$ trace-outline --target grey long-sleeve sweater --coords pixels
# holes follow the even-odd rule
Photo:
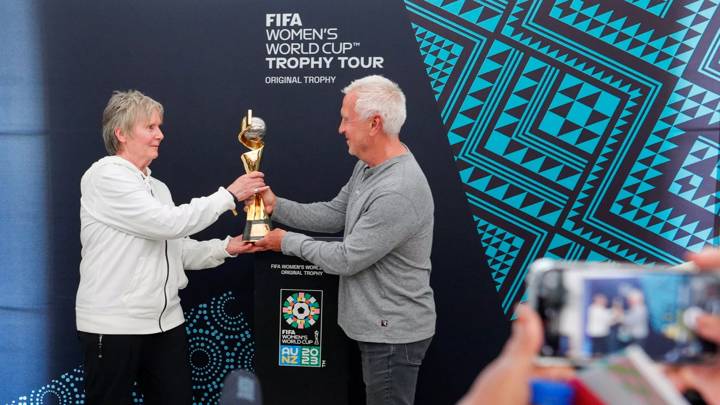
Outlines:
[[[387,343],[410,343],[428,338],[434,335],[436,318],[433,291],[429,284],[431,268],[430,256],[432,242],[434,205],[428,182],[412,154],[408,152],[370,169],[362,160],[357,163],[348,182],[332,201],[303,204],[279,198],[273,213],[273,220],[302,230],[333,233],[344,230],[343,242],[317,241],[303,234],[288,232],[282,242],[282,253],[296,256],[317,265],[328,273],[340,275],[338,322],[348,336],[357,341]]]

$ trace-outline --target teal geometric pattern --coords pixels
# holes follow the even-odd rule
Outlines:
[[[627,54],[679,76],[689,60],[702,34],[707,28],[710,19],[715,11],[716,4],[708,1],[700,1],[689,4],[679,10],[682,14],[678,15],[675,21],[678,25],[676,30],[664,32],[654,25],[657,20],[645,18],[642,14],[635,16],[629,15],[621,10],[614,10],[603,4],[596,1],[560,0],[554,2],[550,15],[559,22],[566,24],[587,35],[611,45]]]
[[[491,275],[495,283],[496,289],[499,291],[505,279],[512,268],[521,246],[523,245],[522,239],[478,217],[473,217],[476,224],[476,228],[481,239],[481,243],[488,257],[488,265],[493,271]]]
[[[447,81],[453,71],[453,69],[457,62],[459,55],[462,51],[462,47],[455,43],[429,31],[413,23],[412,25],[415,32],[415,36],[421,50],[424,55],[424,63],[426,66],[426,72],[431,81],[431,86],[437,99],[442,92]]]
[[[571,75],[566,75],[561,82],[557,92],[551,101],[549,108],[540,122],[540,129],[547,133],[555,135],[561,140],[590,154],[594,153],[599,141],[606,130],[610,120],[620,102],[619,98]]]
[[[632,166],[610,211],[625,219],[650,230],[664,239],[688,250],[696,251],[709,244],[717,245],[720,241],[718,234],[717,208],[718,184],[716,178],[718,162],[718,110],[720,96],[708,89],[680,79],[638,157]],[[675,199],[658,199],[658,185],[675,195],[693,204],[693,209],[707,209],[712,215],[706,218],[688,214],[687,204],[678,205]],[[665,186],[667,169],[670,165],[675,173],[669,186]],[[698,185],[693,194],[693,183]],[[704,176],[701,182],[697,176]]]
[[[660,17],[664,18],[666,14],[673,2],[672,0],[624,0],[631,4],[646,12],[654,14]]]
[[[720,80],[720,31],[717,31],[712,41],[709,46],[709,50],[701,62],[701,66],[699,67],[698,72],[705,75],[712,80]]]
[[[235,297],[232,292],[227,292],[211,299],[209,303],[202,304],[185,312],[185,325],[188,341],[188,354],[192,372],[193,404],[217,404],[222,391],[224,378],[231,370],[240,369],[253,371],[255,346],[251,330],[243,314],[235,310]],[[11,405],[76,404],[85,403],[83,366],[81,365],[39,388],[10,402]],[[137,389],[132,393],[133,403],[143,403],[142,394]]]
[[[720,184],[718,174],[720,131],[720,0],[627,0],[620,2],[572,0],[535,1],[457,0],[404,0],[415,34],[428,74],[473,219],[505,314],[523,297],[525,271],[533,260],[544,256],[568,259],[679,263],[686,252],[720,242]]]
[[[495,1],[458,1],[436,0],[429,0],[427,3],[453,15],[458,17],[471,25],[486,31],[492,32],[496,30],[504,10],[507,5],[506,1],[499,0]]]
[[[716,141],[703,137],[697,137],[669,189],[669,191],[716,215],[720,215],[720,190],[718,172],[718,157],[720,146]]]

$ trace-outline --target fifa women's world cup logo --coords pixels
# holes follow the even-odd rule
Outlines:
[[[319,318],[320,314],[320,306],[318,301],[311,295],[303,292],[299,292],[288,297],[283,306],[283,317],[288,324],[298,329],[304,329],[313,326]]]
[[[307,290],[281,289],[280,308],[279,366],[324,367],[324,362],[321,357],[322,351],[322,304],[323,290]]]

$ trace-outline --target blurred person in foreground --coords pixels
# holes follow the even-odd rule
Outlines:
[[[266,188],[262,173],[256,172],[242,176],[208,196],[192,199],[189,203],[176,206],[166,185],[152,176],[149,165],[157,157],[164,135],[161,129],[164,111],[161,104],[138,91],[113,93],[103,113],[103,140],[109,156],[101,158],[86,171],[81,180],[80,238],[82,244],[79,286],[76,299],[76,323],[83,353],[86,400],[88,404],[131,404],[133,384],[137,382],[146,402],[153,404],[192,404],[192,387],[183,313],[178,292],[189,283],[184,271],[217,267],[229,257],[259,250],[239,237],[196,241],[188,237],[214,223],[221,214]]]
[[[502,404],[513,405],[525,405],[530,403],[530,381],[535,375],[535,360],[540,350],[543,340],[543,331],[541,319],[533,309],[524,304],[519,304],[516,310],[517,319],[512,323],[512,332],[499,357],[489,364],[476,379],[467,394],[459,401],[458,405]]]
[[[715,359],[713,364],[691,365],[666,368],[666,373],[675,384],[679,391],[684,391],[691,389],[696,390],[709,405],[720,405],[720,359]],[[720,316],[708,314],[702,314],[696,317],[694,331],[703,338],[720,345]],[[688,254],[688,258],[700,271],[720,271],[720,248],[706,248],[700,252]]]
[[[466,395],[460,400],[459,405],[501,404],[506,405],[525,405],[530,403],[530,383],[532,378],[539,375],[559,379],[569,379],[573,377],[572,370],[565,368],[541,371],[533,365],[543,342],[543,333],[542,322],[538,314],[528,306],[522,304],[517,307],[517,319],[513,322],[511,335],[499,357],[487,366],[477,378]],[[665,367],[665,373],[681,392],[694,388],[709,405],[720,405],[720,358],[711,364]],[[696,318],[695,332],[704,338],[720,345],[720,316],[703,314]],[[688,258],[699,269],[705,271],[720,271],[720,248],[707,248],[699,253],[688,253]]]

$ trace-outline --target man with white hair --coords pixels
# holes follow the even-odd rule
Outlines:
[[[621,321],[622,323],[621,328],[627,335],[630,340],[630,343],[634,343],[643,346],[646,339],[649,333],[648,319],[649,317],[647,308],[645,305],[644,295],[642,291],[637,289],[631,289],[626,296],[629,308],[622,316]]]
[[[427,180],[408,147],[400,141],[399,134],[406,117],[405,96],[397,84],[381,76],[373,75],[355,81],[345,88],[339,130],[346,140],[350,154],[359,159],[348,182],[332,201],[303,204],[277,197],[268,188],[262,194],[266,210],[273,215],[273,221],[308,231],[333,233],[344,230],[344,239],[340,242],[317,241],[305,235],[276,228],[262,240],[257,242],[257,246],[296,256],[319,266],[327,273],[339,275],[339,302],[338,323],[350,338],[357,341],[361,352],[363,375],[366,388],[367,404],[413,404],[418,371],[435,330],[436,317],[433,291],[429,283],[431,267],[430,257],[433,231],[433,200]]]

